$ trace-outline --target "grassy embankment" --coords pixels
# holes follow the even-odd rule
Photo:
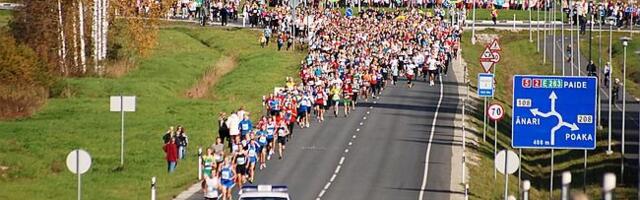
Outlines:
[[[498,123],[498,149],[511,149],[511,111],[512,75],[517,74],[532,74],[547,75],[552,74],[552,68],[549,61],[546,65],[542,65],[541,53],[536,53],[535,44],[528,43],[528,32],[513,33],[504,31],[500,32],[489,30],[480,33],[499,34],[502,48],[501,61],[497,66],[497,91],[495,99],[488,102],[498,102],[504,106],[507,111],[505,118]],[[493,179],[493,136],[494,130],[491,123],[487,130],[487,142],[482,142],[482,99],[476,99],[476,115],[471,122],[481,131],[476,135],[479,139],[479,145],[475,150],[479,158],[477,164],[470,167],[471,173],[470,188],[473,199],[500,199],[503,193],[504,176],[498,174],[497,181]],[[522,178],[532,180],[532,199],[548,199],[549,178],[550,174],[550,150],[523,150]],[[605,156],[606,145],[605,134],[599,131],[597,149],[589,152],[587,175],[587,193],[594,199],[599,199],[601,179],[604,172],[618,172],[620,155],[616,153],[612,156]],[[582,191],[583,175],[582,165],[583,161],[583,151],[571,150],[557,150],[555,153],[554,196],[559,197],[560,176],[561,172],[569,170],[573,173],[573,182],[572,187],[574,192]],[[477,60],[485,45],[482,41],[473,46],[469,41],[470,33],[466,33],[463,43],[463,56],[468,63],[471,86],[475,89],[477,73],[483,71]],[[633,197],[634,186],[616,188],[617,197],[622,199]],[[518,179],[517,174],[510,176],[510,194],[518,195]],[[627,177],[636,177],[631,173],[627,173]],[[626,178],[628,182],[633,182],[630,178]]]
[[[83,196],[87,199],[149,199],[149,185],[151,176],[158,176],[159,199],[167,199],[185,189],[196,177],[196,147],[210,145],[217,134],[217,113],[223,111],[228,112],[244,105],[248,111],[259,111],[261,96],[271,91],[274,86],[284,83],[284,76],[295,76],[302,53],[276,52],[274,47],[260,48],[257,42],[258,31],[226,29],[174,28],[160,30],[158,45],[150,57],[138,62],[136,69],[119,78],[74,78],[63,80],[71,97],[50,99],[47,105],[34,116],[20,120],[0,122],[0,189],[0,199],[74,199],[76,194],[76,177],[66,169],[65,160],[68,152],[76,148],[86,149],[93,157],[92,169],[83,176]],[[185,126],[190,138],[189,157],[178,164],[177,171],[167,175],[161,138],[167,127],[179,124]],[[234,70],[221,78],[202,99],[187,99],[184,92],[194,85],[225,56],[233,56],[236,65]],[[126,115],[125,133],[126,141],[125,168],[119,169],[120,143],[120,114],[109,112],[109,95],[137,95],[137,111]]]

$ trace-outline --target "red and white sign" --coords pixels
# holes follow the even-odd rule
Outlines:
[[[490,119],[495,121],[498,120],[502,119],[504,116],[504,109],[501,105],[496,103],[491,103],[488,108],[487,113]]]
[[[489,48],[492,52],[496,52],[501,51],[501,47],[500,46],[497,38],[493,40],[489,47]]]
[[[493,58],[491,60],[492,62],[497,63],[500,61],[500,57],[501,58],[499,53],[497,52],[492,52],[492,54]]]
[[[493,51],[492,53],[487,45],[480,57],[480,63],[486,73],[490,73],[495,63],[493,61],[495,57],[494,58]]]

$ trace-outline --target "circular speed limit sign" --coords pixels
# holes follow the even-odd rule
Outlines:
[[[495,120],[499,120],[503,118],[504,116],[504,109],[501,105],[496,103],[493,103],[489,105],[487,112],[490,119]]]

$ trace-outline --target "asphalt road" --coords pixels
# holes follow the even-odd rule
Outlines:
[[[380,99],[359,104],[357,110],[348,117],[341,116],[336,118],[331,115],[323,124],[315,123],[308,129],[296,129],[282,160],[274,159],[267,162],[267,168],[257,172],[255,184],[288,184],[290,194],[293,199],[348,199],[352,200],[365,199],[418,199],[422,190],[424,199],[436,200],[440,199],[449,200],[450,190],[451,147],[458,144],[453,141],[453,119],[458,107],[457,85],[451,72],[448,77],[443,77],[441,85],[429,86],[423,82],[417,82],[413,88],[407,88],[404,80],[396,86],[387,87]],[[423,185],[427,149],[430,148],[426,183]],[[202,195],[199,191],[188,199],[202,199]],[[433,118],[438,111],[437,120]]]

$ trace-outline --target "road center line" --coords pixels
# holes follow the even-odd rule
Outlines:
[[[435,131],[435,126],[436,124],[439,111],[442,102],[443,96],[443,87],[442,76],[439,77],[440,87],[440,96],[438,102],[433,119],[431,128],[429,138],[427,145],[427,149],[425,157],[425,165],[423,179],[419,195],[419,200],[423,200],[424,194],[424,192],[426,188],[428,173],[429,165],[430,151],[432,146],[431,145]]]

